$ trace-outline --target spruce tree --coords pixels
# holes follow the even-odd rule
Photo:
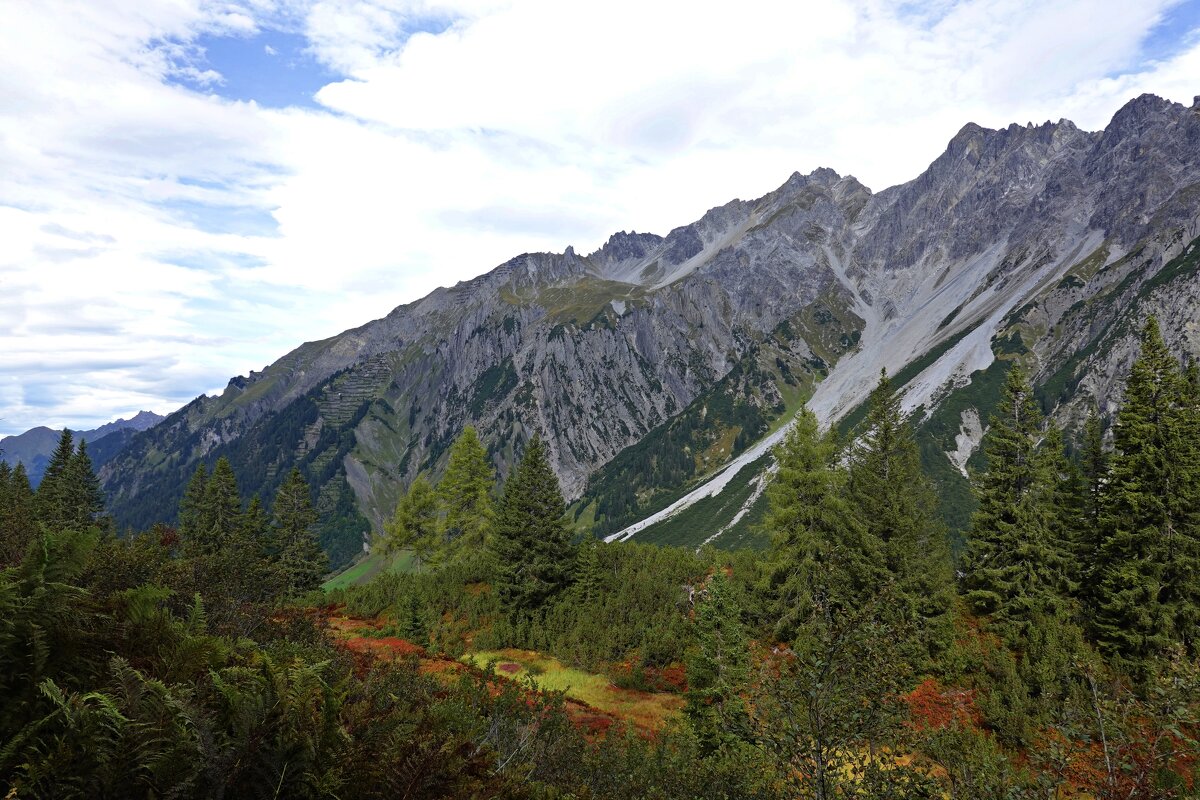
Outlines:
[[[1089,594],[1094,580],[1098,554],[1103,538],[1102,534],[1104,495],[1109,473],[1109,455],[1104,448],[1104,430],[1102,421],[1096,410],[1092,409],[1085,424],[1080,452],[1080,471],[1083,483],[1083,500],[1079,524],[1077,528],[1076,550],[1082,572],[1085,576],[1085,595]]]
[[[439,515],[436,491],[423,475],[416,478],[398,504],[391,520],[385,524],[387,550],[411,550],[418,567],[437,559],[440,553],[439,526]]]
[[[546,447],[540,437],[535,436],[528,444],[521,460],[505,485],[498,511],[492,547],[497,563],[497,587],[500,598],[513,613],[530,612],[538,609],[571,582],[574,562],[571,534],[565,519],[566,505],[556,476],[551,468]]]
[[[199,506],[184,533],[185,547],[190,555],[210,555],[218,552],[233,538],[240,533],[242,525],[242,506],[235,475],[227,458],[221,457],[217,462],[212,473],[203,484],[204,494]],[[184,500],[189,504],[188,515],[193,514],[190,506],[192,485]],[[192,482],[197,483],[198,475],[193,477]]]
[[[473,427],[468,426],[450,448],[447,467],[437,487],[437,495],[443,514],[443,534],[453,550],[458,552],[473,551],[482,547],[495,522],[495,511],[492,495],[495,479],[492,467]]]
[[[104,512],[104,496],[87,450],[85,441],[80,440],[78,448],[70,460],[67,469],[62,477],[59,492],[62,504],[63,525],[78,530],[84,530],[93,526]]]
[[[805,407],[775,454],[777,469],[767,489],[769,507],[762,526],[773,538],[767,589],[778,603],[777,637],[789,639],[804,621],[816,615],[832,616],[862,602],[886,580],[886,565],[880,542],[865,529],[845,495],[846,472],[836,464],[837,449],[831,434],[821,434],[816,417]]]
[[[277,492],[273,507],[275,548],[278,553],[278,565],[286,591],[295,594],[311,591],[319,587],[328,569],[328,557],[321,547],[315,531],[318,516],[312,505],[310,488],[298,468],[293,468]]]
[[[1007,373],[1001,401],[982,444],[988,467],[976,482],[979,503],[969,530],[964,582],[966,599],[976,612],[991,615],[1011,633],[1022,635],[1035,618],[1060,615],[1065,610],[1067,597],[1071,594],[1069,553],[1056,527],[1054,462],[1058,455],[1038,451],[1043,419],[1020,367],[1014,364]]]
[[[55,530],[65,527],[67,523],[66,501],[65,496],[67,475],[74,453],[74,442],[70,430],[64,429],[54,450],[36,494],[36,507],[39,521],[50,529]]]
[[[942,627],[953,598],[953,583],[946,531],[936,512],[938,503],[935,490],[921,467],[919,450],[911,427],[901,412],[899,395],[893,390],[887,374],[884,370],[869,400],[869,409],[861,434],[851,448],[849,474],[850,495],[868,534],[881,542],[886,565],[895,580],[898,597],[904,601],[909,619],[927,629],[933,626]]]
[[[578,566],[576,571],[577,577],[574,590],[581,601],[585,603],[595,602],[601,596],[604,589],[604,580],[599,549],[601,544],[594,537],[588,536],[579,545],[577,554]]]
[[[14,469],[5,462],[0,461],[0,569],[13,565],[20,561],[28,545],[35,537],[37,530],[34,507],[34,496],[23,465],[19,461]]]
[[[1200,592],[1196,582],[1200,575],[1200,543],[1197,539],[1197,506],[1200,477],[1196,439],[1198,414],[1191,398],[1192,392],[1164,341],[1155,318],[1151,317],[1142,331],[1140,349],[1127,381],[1125,402],[1116,420],[1111,475],[1106,489],[1102,523],[1103,535],[1097,558],[1094,619],[1095,633],[1103,649],[1127,660],[1142,675],[1149,659],[1178,638],[1194,648]]]
[[[689,654],[687,665],[688,687],[684,712],[701,743],[702,752],[709,753],[716,750],[724,743],[730,743],[749,736],[747,712],[740,693],[744,691],[749,677],[749,653],[748,638],[741,620],[741,610],[733,596],[724,569],[718,568],[710,578],[695,611],[695,646]]]
[[[206,530],[211,526],[206,516],[205,501],[208,479],[208,472],[204,464],[200,463],[191,478],[180,502],[178,516],[178,531],[185,541],[190,540],[195,541],[201,531]]]
[[[273,539],[270,518],[262,503],[260,496],[256,493],[252,497],[250,502],[242,516],[240,538],[251,546],[256,557],[262,559],[268,559],[272,557]]]

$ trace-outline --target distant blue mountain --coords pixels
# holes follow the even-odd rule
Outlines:
[[[24,464],[31,483],[36,488],[40,482],[62,431],[40,426],[17,435],[0,438],[0,461],[5,461],[14,466],[18,463]],[[122,450],[134,434],[149,429],[165,418],[150,411],[141,411],[130,419],[119,419],[88,431],[72,432],[76,440],[86,441],[89,446],[89,455],[97,468],[110,460]]]

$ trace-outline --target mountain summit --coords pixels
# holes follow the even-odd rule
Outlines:
[[[753,201],[734,200],[665,235],[617,232],[595,253],[521,254],[486,274],[397,308],[387,316],[324,341],[306,343],[262,371],[233,379],[219,397],[202,396],[135,440],[100,472],[120,522],[142,528],[175,504],[196,465],[227,455],[251,491],[269,493],[297,465],[317,491],[326,547],[341,561],[391,512],[399,492],[419,473],[441,471],[449,443],[467,423],[478,429],[502,475],[533,434],[540,433],[581,526],[612,535],[660,509],[678,510],[737,484],[746,502],[722,507],[743,522],[754,495],[734,468],[757,462],[786,419],[806,400],[826,424],[852,417],[883,367],[905,387],[905,408],[919,410],[927,455],[945,475],[948,516],[957,514],[954,485],[972,456],[998,373],[1020,360],[1039,384],[1045,409],[1070,423],[1086,402],[1108,403],[1119,393],[1137,319],[1153,310],[1177,350],[1199,353],[1194,240],[1200,224],[1200,103],[1189,108],[1147,94],[1126,104],[1102,132],[1084,132],[1068,121],[990,129],[968,123],[918,178],[877,193],[829,168],[792,176],[776,190]]]

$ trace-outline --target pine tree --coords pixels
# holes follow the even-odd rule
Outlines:
[[[687,661],[688,689],[684,711],[705,753],[715,751],[724,743],[745,738],[748,734],[747,710],[740,694],[745,688],[749,675],[749,655],[748,638],[741,620],[741,610],[732,594],[724,571],[719,567],[710,578],[695,612],[695,628],[696,644]]]
[[[74,442],[70,430],[64,429],[55,448],[36,493],[36,506],[39,522],[51,529],[60,529],[66,526],[67,517],[64,493],[67,475],[74,453]]]
[[[845,497],[846,472],[836,465],[837,449],[830,434],[820,434],[816,417],[805,407],[775,454],[777,470],[767,489],[769,507],[762,526],[773,538],[768,590],[780,604],[776,635],[788,640],[799,625],[816,614],[832,616],[862,602],[887,579],[882,544],[865,529]]]
[[[922,470],[919,451],[912,429],[901,413],[900,400],[884,370],[869,400],[869,410],[861,434],[851,448],[849,472],[850,494],[868,534],[881,542],[887,567],[895,579],[898,596],[904,600],[908,617],[926,628],[944,623],[953,598],[951,563],[945,529],[936,513],[938,501],[933,485]]]
[[[328,557],[322,548],[314,530],[318,517],[312,505],[310,488],[298,468],[294,468],[277,492],[273,507],[275,548],[285,590],[291,593],[304,593],[318,588],[328,570]]]
[[[495,511],[492,495],[495,481],[494,472],[475,430],[468,425],[450,449],[447,467],[437,487],[437,495],[443,514],[443,534],[453,550],[460,552],[477,550],[483,546],[494,525]]]
[[[1140,673],[1150,657],[1163,651],[1175,637],[1194,647],[1197,610],[1200,605],[1200,543],[1197,539],[1197,502],[1200,497],[1200,466],[1196,440],[1198,415],[1189,386],[1163,340],[1156,319],[1151,317],[1142,332],[1140,354],[1133,363],[1114,431],[1115,452],[1103,510],[1103,540],[1098,551],[1094,622],[1096,635],[1104,651],[1122,656]]]
[[[492,548],[498,563],[497,587],[500,598],[512,612],[529,612],[539,608],[571,582],[574,560],[570,532],[565,519],[566,506],[556,477],[550,466],[546,446],[536,435],[526,447],[523,457],[506,483],[498,511],[495,534],[492,538]]]
[[[1056,485],[1053,468],[1056,455],[1038,451],[1042,419],[1022,370],[1015,364],[1007,373],[1002,398],[983,443],[988,466],[977,482],[978,506],[969,531],[964,583],[966,598],[976,612],[992,615],[1013,634],[1022,634],[1035,618],[1062,614],[1070,591],[1070,557],[1058,532],[1054,530]]]

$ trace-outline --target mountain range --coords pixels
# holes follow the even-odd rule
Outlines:
[[[966,480],[1005,371],[1019,361],[1031,375],[1044,410],[1072,432],[1093,405],[1108,413],[1119,399],[1138,329],[1147,315],[1157,314],[1168,342],[1180,356],[1200,353],[1200,97],[1190,108],[1147,94],[1125,104],[1102,131],[1083,131],[1067,120],[990,129],[967,123],[921,176],[879,192],[827,168],[793,176],[761,199],[732,201],[667,234],[617,232],[597,251],[520,254],[478,278],[440,290],[340,336],[304,344],[261,371],[233,378],[220,395],[197,398],[156,426],[136,435],[99,470],[117,521],[138,529],[170,515],[196,466],[229,456],[246,492],[271,496],[291,467],[299,466],[315,491],[325,546],[336,564],[350,559],[390,514],[400,493],[419,474],[439,475],[450,444],[466,424],[477,427],[501,477],[530,436],[542,434],[579,529],[614,538],[730,547],[753,544],[770,449],[800,405],[807,402],[824,423],[852,431],[867,393],[885,368],[902,389],[951,528],[962,527],[972,506]]]
[[[13,465],[23,463],[31,483],[36,489],[63,431],[39,426],[19,434],[0,438],[0,459]],[[87,431],[72,431],[74,440],[87,442],[89,446],[89,455],[95,466],[100,467],[118,453],[129,441],[133,434],[147,430],[166,418],[152,412],[142,410],[128,420],[122,418]]]

